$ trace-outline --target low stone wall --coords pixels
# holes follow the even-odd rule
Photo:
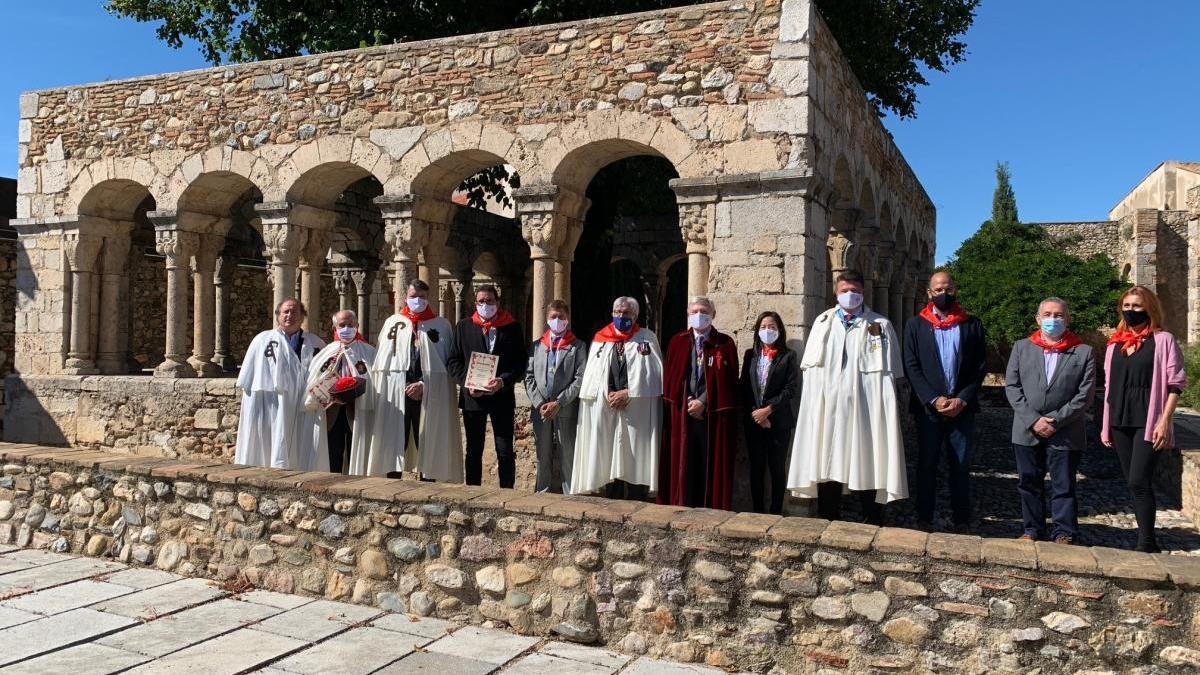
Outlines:
[[[342,600],[467,622],[508,626],[517,632],[607,644],[616,649],[745,670],[815,671],[830,666],[851,672],[948,671],[976,673],[1112,671],[1151,665],[1167,668],[1200,667],[1200,559],[893,529],[849,523],[672,507],[476,487],[286,471],[162,458],[136,458],[92,450],[0,445],[0,542],[101,556],[225,582],[232,588],[258,587]]]

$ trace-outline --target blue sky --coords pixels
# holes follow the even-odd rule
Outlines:
[[[944,261],[989,215],[996,160],[1009,161],[1023,221],[1103,219],[1109,208],[1159,162],[1167,159],[1200,160],[1200,88],[1194,86],[1200,65],[1193,46],[1200,23],[1200,3],[1193,0],[1124,1],[1120,0],[985,0],[967,39],[969,57],[946,74],[930,74],[930,85],[920,90],[917,120],[884,120],[938,209],[938,261]],[[196,49],[173,50],[156,39],[152,25],[117,19],[103,12],[103,0],[5,0],[0,11],[0,60],[7,68],[0,82],[0,144],[0,175],[16,175],[16,103],[20,91],[206,66]]]

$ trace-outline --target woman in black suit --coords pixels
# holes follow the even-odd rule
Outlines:
[[[784,500],[788,456],[795,424],[792,400],[796,392],[798,379],[795,353],[786,346],[786,332],[781,318],[776,312],[766,311],[759,315],[755,324],[754,347],[745,353],[740,381],[741,399],[744,403],[746,435],[751,469],[751,488],[754,510],[761,513],[781,514]],[[764,469],[770,474],[770,511],[765,510],[764,482],[763,477]]]

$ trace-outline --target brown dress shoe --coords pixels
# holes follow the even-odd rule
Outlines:
[[[1021,535],[1016,539],[1020,540],[1035,541],[1035,536],[1026,533]]]
[[[1054,539],[1054,543],[1058,544],[1067,545],[1073,545],[1074,543],[1073,538],[1069,536],[1064,535],[1060,535]]]

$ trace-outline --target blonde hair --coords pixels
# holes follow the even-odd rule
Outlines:
[[[1125,298],[1131,295],[1136,295],[1141,299],[1144,310],[1148,313],[1151,332],[1162,331],[1163,315],[1161,304],[1155,293],[1145,286],[1135,285],[1122,293],[1117,303],[1117,311],[1120,318],[1117,327],[1117,332],[1128,330],[1128,326],[1123,316],[1123,305]]]

